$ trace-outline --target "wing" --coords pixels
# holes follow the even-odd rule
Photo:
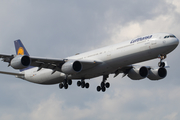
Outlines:
[[[125,77],[128,73],[133,67],[132,65],[128,65],[128,66],[121,67],[117,69],[117,70],[113,72],[115,74],[114,77],[118,76],[120,73],[123,73],[123,76],[121,77]]]
[[[31,66],[39,67],[38,71],[39,70],[42,68],[45,68],[54,70],[55,71],[60,71],[61,73],[61,69],[62,65],[68,61],[70,60],[68,59],[63,59],[47,58],[42,58],[34,57],[30,57],[31,59]],[[83,70],[88,69],[94,67],[99,64],[103,62],[100,61],[90,60],[71,60],[74,61],[80,61],[78,62],[82,63],[83,67]]]
[[[113,72],[115,74],[114,77],[118,76],[121,73],[123,73],[123,76],[121,77],[125,77],[127,74],[129,78],[132,75],[134,78],[134,80],[136,80],[135,76],[136,78],[138,75],[142,76],[138,78],[142,79],[144,76],[144,78],[147,77],[152,80],[158,80],[163,78],[166,77],[167,73],[166,68],[170,68],[169,67],[166,61],[165,62],[164,61],[165,65],[164,67],[147,66],[131,65],[130,65],[119,68]],[[131,70],[131,69],[136,72],[133,73]],[[129,75],[129,74],[132,74],[130,76]],[[133,78],[130,78],[132,79],[133,79]]]
[[[14,55],[12,55],[0,54],[0,58],[2,58],[2,61],[7,62],[9,62],[10,64],[10,62],[14,57]]]
[[[61,59],[51,58],[35,57],[30,57],[31,61],[31,62],[30,66],[37,67],[39,67],[39,71],[41,68],[56,69],[58,70],[56,71],[60,71],[61,66],[65,63],[65,60]],[[0,54],[0,59],[1,57],[2,61],[10,63],[9,64],[10,67],[10,64],[11,60],[17,55],[12,55]]]
[[[31,59],[31,66],[38,67],[39,67],[38,71],[39,70],[43,68],[51,69],[57,71],[61,71],[61,67],[65,62],[67,60],[53,58],[49,58],[37,57],[30,57]]]
[[[120,73],[123,73],[123,76],[121,77],[125,77],[129,72],[132,68],[137,69],[137,68],[146,67],[147,69],[148,70],[149,70],[153,68],[153,69],[156,67],[146,66],[132,65],[128,65],[123,67],[118,68],[115,72],[112,72],[115,74],[114,77],[118,76]]]
[[[28,52],[21,41],[22,40],[17,40],[15,41],[14,42],[16,50],[16,55],[12,55],[0,54],[0,58],[2,58],[2,61],[7,62],[10,64],[7,66],[11,66],[11,62],[13,60],[14,60],[13,65],[16,65],[18,61],[19,62],[23,62],[20,60],[22,60],[22,56],[28,56],[30,58],[30,62],[29,67],[19,70],[21,71],[29,69],[33,67],[38,67],[38,71],[42,69],[43,68],[52,69],[54,73],[56,71],[61,71],[62,65],[69,61],[73,61],[70,63],[76,62],[74,61],[79,61],[83,66],[83,70],[94,67],[95,66],[103,62],[92,60],[74,60],[54,58],[48,58],[38,57],[34,57],[30,56]],[[20,68],[18,67],[13,67],[12,65],[13,68],[18,69]],[[14,58],[16,57],[16,59],[12,59]]]
[[[31,62],[30,66],[37,67],[38,67],[38,71],[42,69],[43,68],[51,69],[55,72],[56,71],[61,71],[61,69],[62,65],[68,61],[69,61],[68,59],[64,59],[52,58],[36,57],[33,57],[29,56],[31,60]],[[102,63],[101,61],[89,60],[77,60],[78,61],[82,63],[84,71],[86,69],[87,69],[91,68]],[[10,67],[10,64],[11,60],[17,55],[10,55],[0,54],[0,58],[2,58],[2,61],[10,63],[9,64]],[[73,60],[73,61],[77,61],[75,60]]]
[[[133,67],[135,69],[143,67],[147,68],[147,70],[153,69],[157,67],[148,66],[144,66],[134,65],[127,65],[129,66],[125,66],[117,69],[114,73],[115,74],[114,77],[118,76],[120,73],[123,73],[123,76],[121,77],[125,77]]]

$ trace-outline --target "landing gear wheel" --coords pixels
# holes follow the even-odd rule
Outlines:
[[[81,88],[84,88],[85,86],[86,85],[81,85]]]
[[[104,87],[102,87],[102,92],[105,92],[106,90],[106,88]]]
[[[60,90],[61,89],[65,86],[61,83],[59,85]]]
[[[70,79],[71,80],[67,80],[68,85],[72,85],[72,80]]]
[[[65,88],[66,83],[67,85],[67,80],[66,78],[63,82]]]
[[[86,83],[85,86],[88,90],[89,87],[89,83]]]
[[[165,67],[165,63],[163,62],[159,62],[158,65],[159,67],[164,68]]]
[[[159,61],[158,66],[161,67],[161,62],[160,63]]]
[[[103,79],[100,85],[101,86],[97,86],[97,90],[98,92],[102,90],[102,92],[105,92],[107,88],[111,87],[110,86],[110,83],[108,82],[106,82],[108,77],[110,76],[108,75],[103,75]]]
[[[101,88],[100,86],[97,86],[97,91],[100,92]]]
[[[64,88],[67,89],[68,89],[68,84],[64,84]]]
[[[84,88],[85,86],[85,82],[81,82],[81,87]]]
[[[110,87],[110,83],[108,82],[105,84],[106,88],[109,88]]]
[[[106,85],[105,84],[104,82],[101,82],[101,86],[102,88]]]
[[[81,85],[81,81],[78,81],[77,84],[78,87],[82,86]]]

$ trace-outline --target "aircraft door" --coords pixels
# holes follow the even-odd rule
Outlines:
[[[151,43],[150,47],[153,48],[157,45],[157,40],[153,39],[151,41],[150,39]]]
[[[107,57],[110,58],[112,57],[112,48],[109,48],[107,51]]]
[[[156,44],[156,40],[152,40],[151,42],[151,46],[157,45]]]
[[[145,48],[147,49],[151,49],[151,42],[149,41],[148,40],[145,44]]]

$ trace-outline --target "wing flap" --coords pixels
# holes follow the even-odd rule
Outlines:
[[[128,74],[129,70],[133,68],[133,66],[132,65],[128,65],[128,66],[118,68],[114,73],[115,74],[114,77],[117,77],[120,73],[124,73],[122,77],[124,77]]]
[[[3,60],[1,61],[8,62],[10,63],[10,62],[14,57],[14,55],[12,55],[0,54],[0,58]]]

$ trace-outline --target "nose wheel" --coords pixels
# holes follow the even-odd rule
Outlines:
[[[158,66],[162,68],[166,67],[165,66],[165,63],[161,61],[161,62],[158,63]]]
[[[163,61],[166,57],[166,55],[159,55],[158,57],[160,58],[160,62],[158,64],[159,67],[164,68],[165,67],[165,63]]]

